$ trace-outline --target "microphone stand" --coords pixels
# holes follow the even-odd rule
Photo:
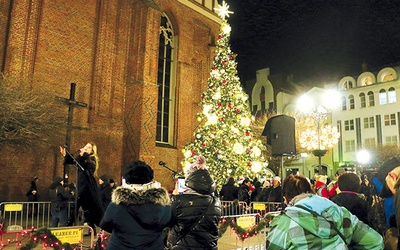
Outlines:
[[[159,164],[161,166],[167,169],[172,172],[172,178],[175,179],[175,176],[179,173],[174,170],[168,167],[167,167],[165,162],[160,161]]]
[[[66,154],[66,156],[68,155],[73,161],[73,165],[76,169],[76,181],[74,199],[74,224],[77,225],[78,213],[78,197],[79,193],[78,174],[80,168],[83,172],[84,170],[84,168],[82,166],[76,159],[68,150],[67,146],[64,146]]]

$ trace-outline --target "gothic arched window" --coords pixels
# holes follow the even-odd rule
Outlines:
[[[159,88],[158,91],[158,102],[157,123],[156,140],[157,142],[171,145],[173,144],[174,118],[175,108],[175,76],[176,62],[175,58],[176,52],[176,43],[173,28],[171,23],[167,16],[164,14],[161,19],[159,42],[158,73],[157,83]]]

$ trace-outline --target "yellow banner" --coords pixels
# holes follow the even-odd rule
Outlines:
[[[237,222],[238,226],[239,226],[246,229],[251,227],[251,226],[255,225],[256,219],[256,217],[254,216],[245,216],[243,217],[239,217],[237,218]]]
[[[82,242],[83,240],[83,232],[82,228],[73,228],[69,229],[51,229],[52,234],[58,238],[62,243],[77,244]]]
[[[262,211],[266,210],[266,208],[265,204],[261,203],[253,203],[253,209],[256,210],[262,210]]]
[[[8,211],[22,211],[23,207],[23,205],[21,204],[5,204],[5,209],[6,213]]]

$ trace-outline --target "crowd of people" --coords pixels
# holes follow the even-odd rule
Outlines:
[[[220,200],[216,195],[216,184],[207,169],[206,160],[203,156],[198,156],[195,161],[185,173],[185,183],[183,192],[178,193],[176,188],[172,194],[162,187],[160,183],[154,180],[154,171],[149,165],[137,159],[126,166],[123,176],[125,182],[119,186],[116,181],[105,175],[98,177],[97,172],[99,167],[96,144],[88,143],[74,155],[64,147],[60,147],[60,152],[64,158],[64,164],[73,164],[78,171],[76,183],[64,184],[63,178],[55,176],[49,188],[51,223],[51,227],[59,227],[75,225],[78,215],[81,223],[87,223],[96,235],[96,227],[112,234],[106,249],[214,249],[218,249],[218,226],[221,216],[221,207]],[[28,200],[33,202],[38,201],[37,184],[38,178],[34,176],[27,194]],[[87,236],[92,235],[89,231]]]
[[[381,178],[378,173],[367,173],[357,174],[346,169],[340,168],[336,171],[334,179],[330,180],[329,176],[316,174],[313,180],[300,175],[289,175],[281,184],[281,178],[277,176],[260,182],[257,178],[251,179],[246,177],[235,180],[232,176],[222,187],[219,194],[222,201],[232,201],[237,200],[248,204],[256,202],[283,202],[283,214],[289,214],[292,221],[288,220],[284,224],[285,219],[276,219],[271,225],[268,241],[268,249],[297,249],[301,248],[308,249],[318,246],[309,244],[311,236],[313,244],[320,244],[324,249],[342,242],[347,246],[357,246],[363,249],[397,249],[399,231],[397,228],[394,195],[400,186],[394,178],[400,175],[400,162],[396,161],[392,164],[389,160],[389,166]],[[345,236],[345,241],[336,237],[333,241],[331,235],[318,235],[318,228],[311,228],[305,225],[299,239],[293,240],[294,234],[289,237],[285,232],[292,226],[297,225],[292,229],[296,231],[303,220],[293,222],[293,209],[294,202],[289,202],[297,195],[291,196],[284,192],[297,192],[305,197],[316,197],[304,200],[312,202],[307,205],[309,209],[318,210],[311,212],[295,208],[295,216],[305,217],[309,224],[312,217],[315,222],[327,218],[335,218],[330,226],[330,234],[340,235],[331,228],[340,227],[341,233],[350,234]],[[338,225],[334,223],[338,207],[345,210],[340,212],[343,216],[349,220],[351,228],[344,228],[344,225]],[[307,181],[308,189],[303,186],[297,186],[303,179]],[[304,230],[312,235],[304,238]],[[285,190],[285,182],[287,187],[292,185],[291,190]],[[365,242],[364,236],[374,240]],[[314,198],[319,206],[313,207]],[[358,231],[360,233],[359,238],[354,238]],[[307,213],[308,217],[301,213]],[[331,240],[326,241],[324,237]]]
[[[172,194],[162,187],[154,178],[154,171],[147,163],[137,160],[130,163],[126,167],[123,177],[126,183],[120,186],[105,174],[97,178],[98,162],[96,145],[88,142],[75,157],[60,146],[60,151],[68,164],[74,164],[78,171],[77,183],[64,184],[62,177],[55,177],[49,188],[51,203],[52,227],[73,225],[76,219],[76,210],[68,214],[67,205],[70,201],[83,211],[82,218],[95,231],[97,227],[110,233],[111,237],[107,249],[218,249],[218,225],[222,214],[220,201],[237,201],[246,202],[249,206],[252,202],[281,203],[281,211],[269,222],[266,249],[398,249],[398,234],[395,204],[400,201],[394,199],[398,188],[397,179],[400,173],[400,160],[385,168],[385,173],[371,175],[359,174],[343,169],[338,169],[333,180],[324,175],[316,175],[313,180],[299,174],[288,176],[283,180],[278,176],[262,180],[245,177],[231,178],[217,191],[216,184],[207,169],[206,159],[202,156],[197,156],[195,161],[185,172],[185,181],[184,190],[179,192],[177,186]],[[37,177],[35,177],[27,194],[29,199],[37,199]]]
[[[263,182],[259,181],[258,178],[251,179],[247,177],[240,177],[237,183],[233,177],[229,178],[226,184],[224,184],[219,192],[220,199],[224,201],[232,201],[237,200],[249,204],[252,202],[282,202],[282,193],[281,178],[278,176],[272,177],[274,178],[264,180]]]

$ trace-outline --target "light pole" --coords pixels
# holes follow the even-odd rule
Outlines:
[[[313,99],[310,95],[305,95],[301,96],[298,100],[298,106],[302,112],[313,119],[315,123],[305,123],[309,128],[303,130],[300,134],[299,139],[301,146],[312,152],[314,156],[318,156],[318,168],[319,174],[323,174],[322,171],[322,157],[327,153],[327,149],[332,147],[337,143],[339,138],[339,134],[336,128],[329,125],[325,125],[325,121],[326,121],[330,112],[326,110],[323,106],[314,104],[314,99],[319,98],[319,103],[325,102],[325,104],[328,99],[330,101],[329,105],[332,109],[338,104],[334,101],[341,100],[335,96],[337,94],[327,90],[324,94],[328,94],[330,96],[323,96],[323,94],[316,94]],[[316,130],[312,128],[316,123]]]
[[[318,147],[312,151],[313,155],[318,157],[318,168],[319,174],[323,174],[322,171],[322,157],[326,154],[327,150],[326,149],[321,147],[321,121],[324,121],[327,117],[328,113],[323,107],[319,106],[311,113],[311,114],[314,118],[317,124],[317,135]]]

